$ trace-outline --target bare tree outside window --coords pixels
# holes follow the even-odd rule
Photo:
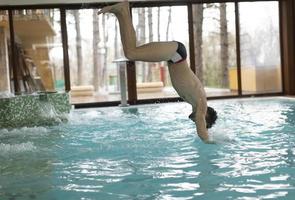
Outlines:
[[[228,37],[227,16],[226,3],[220,3],[219,7],[220,17],[220,44],[221,50],[220,48],[221,59],[220,57],[221,63],[221,78],[222,76],[221,83],[221,87],[223,88],[227,88],[228,86],[228,77],[229,57],[229,50],[228,52],[229,44]]]
[[[197,76],[199,77],[205,87],[208,96],[223,95],[230,95],[235,93],[236,91],[229,88],[230,83],[229,76],[229,68],[235,66],[236,66],[235,45],[235,39],[234,4],[230,3],[214,3],[210,4],[197,4],[193,6],[194,36],[196,71]],[[236,76],[233,81],[237,82]]]
[[[79,9],[77,14],[70,10],[67,13],[71,80],[72,85],[79,85],[90,89],[87,98],[79,96],[77,101],[102,101],[119,99],[119,87],[118,66],[113,61],[124,56],[122,50],[117,20],[112,14],[96,16],[96,10]],[[234,3],[205,3],[203,4],[193,4],[193,21],[195,62],[196,74],[203,83],[208,96],[237,95],[237,66],[236,61],[235,8]],[[174,40],[181,41],[187,48],[189,55],[188,15],[186,6],[163,6],[159,7],[148,7],[132,8],[132,18],[135,28],[139,45],[152,41],[169,41]],[[268,21],[260,19],[264,26],[248,28],[251,17],[247,21],[243,16],[245,4],[239,3],[241,14],[240,38],[241,44],[241,62],[243,66],[269,66],[280,62],[280,56],[277,50],[278,40],[277,18],[270,17]],[[177,97],[176,93],[171,86],[169,74],[165,62],[154,63],[136,62],[136,74],[138,99]],[[279,7],[272,2],[263,2],[273,10]],[[242,71],[242,82],[246,81],[246,77],[252,77]],[[260,3],[254,3],[259,7]],[[259,16],[256,21],[260,20]]]
[[[80,23],[79,10],[73,10],[74,21],[75,25],[76,33],[76,44],[77,62],[77,85],[82,85],[83,83],[83,72],[82,65],[83,61],[82,50],[81,32]]]
[[[93,76],[93,83],[92,83],[95,89],[95,91],[98,91],[99,89],[101,73],[101,69],[99,53],[99,43],[101,42],[100,33],[99,23],[99,19],[97,15],[97,11],[95,8],[93,11]]]
[[[195,37],[194,35],[195,41],[194,40],[195,52],[195,59],[196,67],[195,65],[196,71],[196,73],[201,82],[205,81],[204,80],[203,73],[203,57],[202,53],[203,49],[202,50],[203,40],[203,17],[204,5],[202,4],[194,4],[193,7],[194,18],[193,19],[194,31]]]

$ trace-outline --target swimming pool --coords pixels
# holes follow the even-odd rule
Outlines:
[[[104,200],[119,199],[253,199],[293,199],[295,194],[295,100],[286,98],[263,98],[261,99],[228,100],[208,101],[209,105],[215,108],[219,115],[217,123],[209,132],[218,144],[212,145],[203,144],[195,133],[195,125],[187,118],[191,111],[190,105],[183,103],[174,103],[147,105],[124,108],[116,107],[76,110],[72,112],[68,123],[52,127],[45,127],[25,128],[9,130],[0,129],[0,200],[35,199],[55,200],[64,199],[100,199]]]

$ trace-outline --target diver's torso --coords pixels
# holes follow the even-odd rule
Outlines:
[[[183,62],[169,65],[169,71],[172,84],[175,89],[181,98],[182,98],[189,103],[194,107],[196,107],[198,102],[197,98],[201,98],[204,94],[205,96],[202,85],[199,80],[193,72],[188,66],[187,62],[185,61]]]

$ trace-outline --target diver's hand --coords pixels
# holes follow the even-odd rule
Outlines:
[[[204,143],[209,144],[216,144],[215,140],[214,142],[213,139],[208,135],[206,135],[198,134],[199,137]]]
[[[216,144],[216,142],[212,140],[207,140],[202,142],[205,142],[203,143],[210,144]]]

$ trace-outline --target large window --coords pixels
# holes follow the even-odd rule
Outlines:
[[[133,23],[136,31],[138,46],[149,42],[162,41],[178,41],[183,43],[186,47],[189,55],[188,27],[187,14],[187,6],[177,6],[169,7],[164,6],[164,7],[132,8]],[[137,89],[138,99],[145,99],[174,97],[178,97],[176,91],[172,87],[168,70],[167,62],[136,62],[136,69]]]
[[[76,5],[62,6],[62,14],[59,8],[53,9],[10,9],[11,14],[6,10],[0,10],[0,93],[17,91],[29,93],[36,91],[62,91],[70,87],[71,100],[72,104],[119,101],[121,97],[120,84],[120,59],[124,58],[117,18],[112,14],[97,15],[98,8],[103,5],[97,2],[97,6],[90,8],[91,4],[82,4],[80,9]],[[132,4],[132,18],[137,38],[137,45],[159,41],[180,41],[185,45],[188,53],[188,63],[203,84],[208,97],[233,96],[272,93],[282,93],[282,88],[278,1],[264,1],[212,3],[182,3],[168,2],[157,7],[156,0],[151,7],[137,7],[139,2]],[[133,66],[126,70],[129,80],[127,88],[132,102],[136,102],[135,92],[138,100],[179,97],[171,84],[167,62],[135,62],[135,76]],[[62,36],[67,36],[68,52],[69,60],[64,60],[64,53]],[[9,16],[13,18],[14,37],[10,38]],[[66,27],[61,28],[62,22],[66,22]],[[136,77],[136,83],[129,82]]]
[[[123,57],[117,19],[112,15],[97,15],[97,10],[93,9],[81,9],[77,10],[70,10],[66,11],[67,19],[68,38],[69,48],[71,83],[71,96],[72,103],[104,102],[109,101],[120,100],[120,92],[118,72],[118,65],[115,61]]]
[[[14,46],[15,50],[15,64],[18,70],[17,78],[20,84],[20,88],[22,92],[46,91],[51,92],[64,90],[64,83],[63,60],[60,24],[60,14],[58,9],[40,9],[36,10],[16,10],[13,15],[13,19],[15,38],[15,42]]]
[[[236,68],[236,41],[235,16],[234,3],[212,3],[208,4],[197,4],[193,5],[194,40],[195,52],[196,73],[206,89],[207,96],[216,96],[233,95],[237,94],[237,87],[235,87],[237,82],[237,72],[232,70]]]
[[[243,94],[249,94],[275,92],[282,92],[281,77],[281,70],[279,25],[278,2],[246,2],[244,3],[239,3],[240,17],[240,35],[242,75],[242,90]]]

